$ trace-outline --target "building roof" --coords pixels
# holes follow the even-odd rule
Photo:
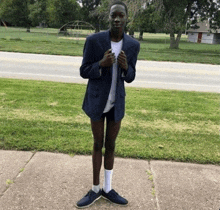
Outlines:
[[[194,33],[198,32],[196,33],[203,32],[208,32],[206,33],[210,32],[210,28],[209,21],[207,20],[203,22],[200,22],[196,25],[200,27],[198,29],[190,28],[186,31],[188,32],[196,32]],[[212,33],[216,33],[216,31],[212,29],[211,30]],[[220,29],[217,29],[217,33],[220,33]]]

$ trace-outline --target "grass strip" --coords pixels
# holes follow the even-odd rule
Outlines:
[[[18,28],[8,28],[0,27],[0,51],[45,54],[56,55],[83,56],[83,49],[85,41],[81,39],[86,37],[92,31],[78,31],[76,36],[64,36],[58,35],[58,29],[36,29],[38,28],[31,29],[31,33],[27,33],[26,29]],[[140,53],[138,57],[139,60],[169,61],[180,62],[194,63],[198,63],[215,64],[220,65],[220,61],[219,57],[220,51],[219,44],[213,45],[207,44],[191,43],[187,41],[187,36],[183,35],[180,42],[180,49],[169,49],[170,42],[169,35],[165,34],[156,34],[144,33],[144,40],[140,42],[141,46]],[[135,36],[138,37],[138,33],[135,33]]]
[[[207,164],[220,164],[219,116],[220,112],[219,105],[219,94],[213,93],[205,93],[168,90],[160,90],[140,88],[127,88],[126,105],[126,115],[122,122],[122,127],[116,142],[116,156],[147,159],[171,160]],[[84,113],[81,108],[86,88],[86,85],[63,83],[9,79],[0,78],[0,149],[7,149],[30,151],[34,150],[41,151],[59,152],[73,154],[92,154],[93,140],[90,125],[90,120]]]

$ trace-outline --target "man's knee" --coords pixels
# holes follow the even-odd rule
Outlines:
[[[101,142],[94,142],[94,149],[95,151],[99,151],[102,150],[103,145],[103,141],[99,141]]]
[[[110,152],[114,152],[115,148],[115,141],[106,141],[105,144],[105,150]]]

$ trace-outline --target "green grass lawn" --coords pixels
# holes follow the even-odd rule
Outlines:
[[[126,115],[122,122],[122,127],[116,142],[116,156],[146,159],[156,159],[182,161],[186,162],[220,164],[219,116],[220,112],[219,105],[219,94],[213,93],[206,93],[179,91],[158,90],[139,88],[127,88],[126,105]],[[0,78],[0,149],[9,149],[33,151],[31,150],[44,151],[59,152],[71,154],[92,154],[93,140],[89,119],[84,113],[81,108],[86,88],[86,85],[50,82],[9,79]]]
[[[83,52],[83,47],[86,40],[76,39],[72,39],[74,36],[66,37],[58,35],[58,29],[41,29],[35,28],[31,29],[31,33],[27,33],[26,29],[16,28],[8,28],[0,27],[0,50],[3,51],[15,52],[34,53],[48,54],[59,55],[82,56]],[[154,34],[144,33],[144,41],[141,41],[141,48],[140,53],[138,59],[141,60],[168,61],[182,62],[195,63],[220,64],[219,53],[220,55],[220,45],[199,44],[187,42],[187,36],[183,35],[180,42],[180,49],[176,50],[172,49],[169,49],[169,35],[163,34]],[[92,31],[82,31],[78,30],[77,33],[77,37],[84,38]],[[135,33],[136,37],[138,37],[138,33]]]

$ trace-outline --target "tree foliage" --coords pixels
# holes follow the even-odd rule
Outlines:
[[[35,0],[32,5],[31,3],[29,6],[30,13],[29,16],[30,21],[31,19],[32,25],[32,26],[36,26],[40,24],[38,23],[48,23],[48,15],[46,10],[47,6],[47,2],[44,0]]]
[[[47,0],[46,10],[48,15],[48,20],[49,26],[54,27],[60,27],[66,23],[77,19],[80,17],[80,11],[79,13],[80,8],[79,4],[75,1],[77,0],[61,0],[63,1],[57,0]]]
[[[143,11],[143,8],[146,3],[146,0],[127,0],[123,1],[125,2],[128,8],[128,25],[127,25],[129,32],[130,35],[133,35],[135,30],[137,27],[136,20],[141,12]]]
[[[29,6],[30,3],[34,3],[33,2],[32,0],[2,0],[1,3],[0,16],[2,20],[6,20],[16,26],[21,26],[29,28],[31,24],[31,22],[29,18],[30,11],[28,6]]]
[[[135,29],[136,31],[140,31],[139,40],[142,40],[143,38],[143,32],[146,32],[155,33],[156,31],[155,25],[153,23],[153,15],[152,15],[155,10],[155,6],[148,3],[147,3],[138,14],[134,21]]]
[[[90,11],[95,9],[100,3],[101,0],[78,0],[79,3],[82,3],[82,6],[85,8],[89,9]]]
[[[210,9],[211,12],[210,13],[211,18],[210,19],[210,27],[215,30],[220,28],[220,0],[217,0],[216,3],[217,4],[212,4],[212,7]]]
[[[0,16],[2,20],[5,20],[15,26],[24,27],[36,26],[43,22],[44,23],[52,27],[60,27],[67,22],[75,20],[80,19],[81,16],[80,11],[81,7],[79,5],[76,0],[0,0]]]
[[[82,4],[81,12],[82,16],[82,19],[87,22],[91,23],[96,28],[96,32],[98,32],[100,29],[100,20],[99,16],[98,16],[94,13],[93,13],[96,8],[100,5],[101,0],[78,0],[78,2]],[[92,14],[94,15],[89,15]]]

